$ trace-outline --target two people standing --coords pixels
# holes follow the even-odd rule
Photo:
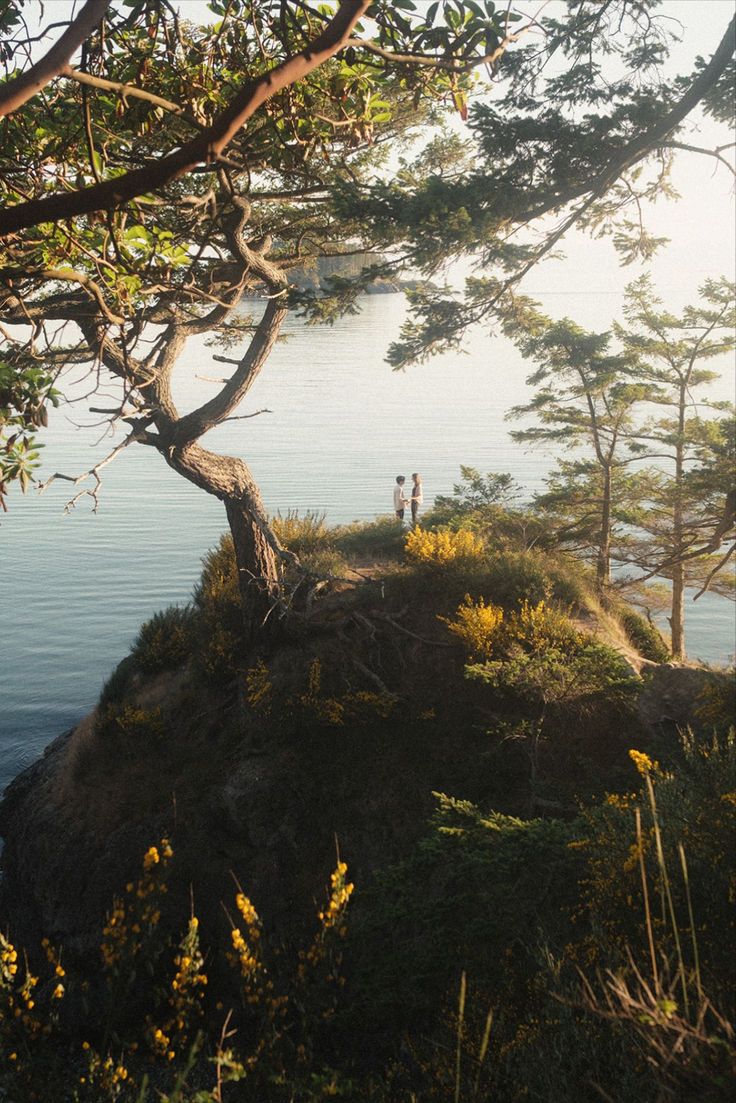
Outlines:
[[[404,490],[405,476],[401,475],[396,477],[396,484],[394,488],[394,508],[398,519],[403,520],[406,506],[409,505],[411,509],[411,517],[412,525],[416,525],[419,507],[423,501],[422,483],[420,474],[413,473],[411,477],[413,481],[411,489],[411,496],[407,497]]]

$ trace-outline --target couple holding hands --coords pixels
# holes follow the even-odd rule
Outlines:
[[[411,476],[413,483],[411,489],[411,497],[407,497],[404,492],[405,476],[401,475],[396,477],[396,484],[394,488],[394,508],[398,519],[403,520],[406,506],[410,504],[412,525],[417,524],[418,509],[423,500],[421,476],[414,472]]]

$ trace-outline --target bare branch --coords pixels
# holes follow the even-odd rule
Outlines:
[[[268,408],[263,408],[246,415],[240,415],[223,418],[221,422],[245,420],[256,417],[262,414],[272,413],[273,411]]]
[[[93,500],[93,512],[97,512],[99,505],[99,495],[102,485],[102,479],[98,473],[110,463],[125,449],[133,442],[145,442],[147,436],[145,424],[135,429],[106,456],[86,472],[76,476],[70,476],[59,472],[55,473],[42,483],[38,485],[38,492],[43,493],[54,481],[59,480],[70,482],[75,486],[90,478],[95,479],[94,485],[81,490],[68,501],[65,506],[65,513],[69,513],[81,498],[88,496]],[[146,424],[151,424],[149,419]]]
[[[137,87],[133,85],[112,81],[66,66],[60,74],[81,84],[100,89],[112,91],[118,93],[124,101],[129,97],[143,100],[172,113],[177,115],[192,126],[200,130],[204,129],[204,124],[187,114],[180,105]]]
[[[715,576],[719,573],[736,551],[736,543],[733,543],[727,552],[708,574],[702,587],[693,597],[694,602],[700,597],[707,592]]]
[[[661,148],[676,149],[692,152],[697,154],[709,156],[715,159],[721,163],[736,177],[736,168],[724,157],[718,149],[710,149],[691,145],[684,143],[671,141],[663,144]]]

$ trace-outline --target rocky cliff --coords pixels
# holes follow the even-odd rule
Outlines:
[[[234,678],[204,681],[193,657],[172,670],[149,675],[128,664],[112,713],[109,702],[51,745],[42,758],[11,783],[0,806],[0,832],[5,840],[0,916],[27,947],[47,934],[69,954],[84,956],[98,945],[101,921],[115,894],[138,874],[142,853],[165,834],[173,840],[176,858],[169,905],[179,920],[193,893],[207,940],[216,941],[230,927],[221,902],[232,895],[233,877],[246,888],[269,924],[287,940],[310,921],[339,849],[358,885],[367,885],[376,870],[403,856],[423,831],[438,790],[518,815],[529,805],[529,761],[523,741],[506,737],[511,715],[503,700],[464,679],[464,654],[438,626],[436,608],[416,605],[411,613],[389,594],[371,591],[325,601],[309,631],[284,642],[269,655],[246,661]],[[627,747],[657,748],[675,725],[688,725],[704,692],[720,676],[694,668],[647,664],[637,701],[626,705],[597,700],[555,716],[538,765],[544,782],[537,808],[555,815],[575,815],[575,799],[630,785]]]

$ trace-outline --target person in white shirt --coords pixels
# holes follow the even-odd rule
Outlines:
[[[393,494],[394,508],[398,519],[403,520],[404,516],[405,508],[409,501],[405,496],[404,492],[405,476],[401,475],[396,477],[396,483]]]
[[[411,512],[412,526],[417,525],[418,510],[420,505],[423,501],[422,480],[420,474],[414,473],[411,476],[413,481],[412,492],[410,501],[411,507]]]

